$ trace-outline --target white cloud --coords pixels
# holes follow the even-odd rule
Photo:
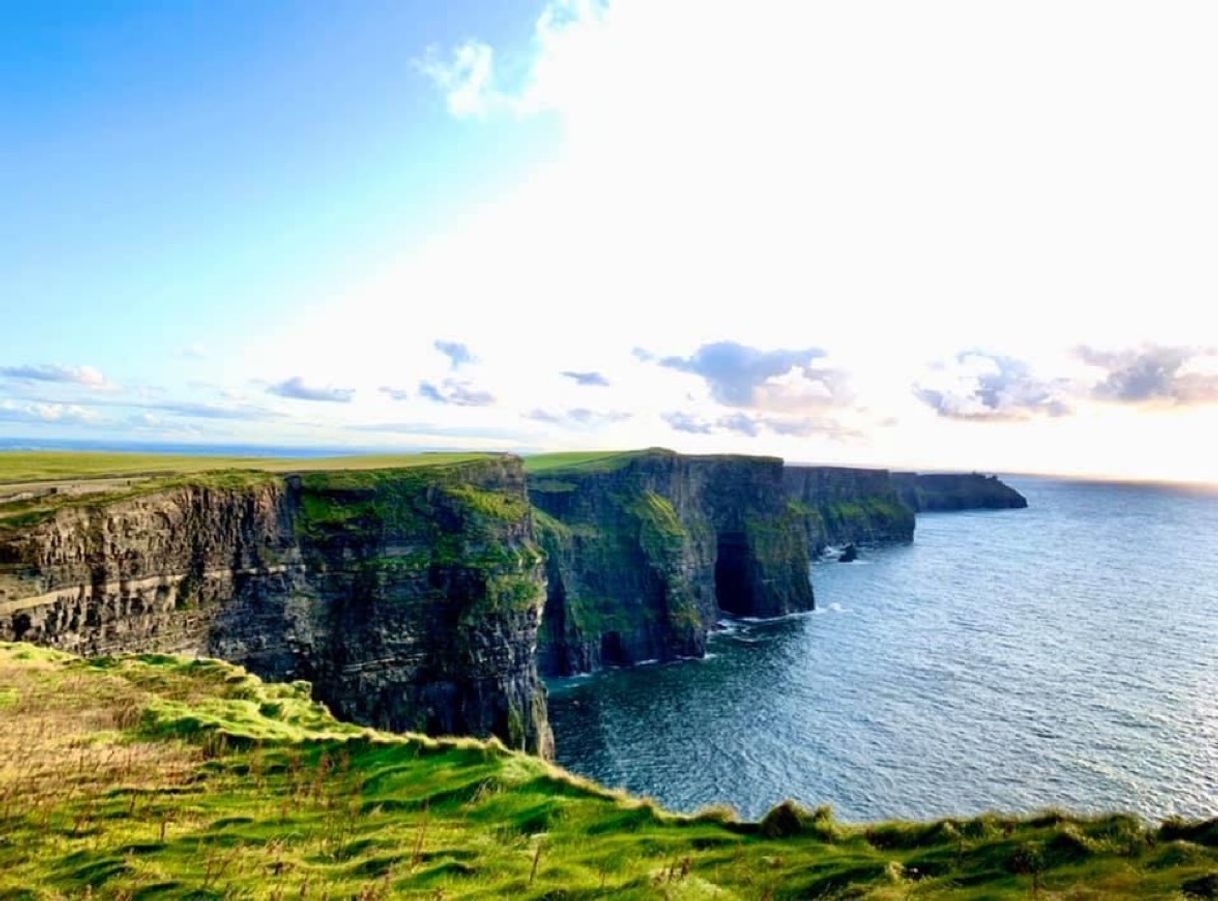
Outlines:
[[[93,389],[106,389],[114,387],[99,370],[91,366],[66,366],[55,364],[43,364],[39,365],[24,365],[0,367],[0,376],[18,380],[68,384],[82,386]]]
[[[95,424],[101,422],[101,418],[93,411],[79,405],[52,403],[33,403],[23,404],[8,400],[0,400],[0,421],[33,424]]]
[[[550,3],[537,21],[528,51],[479,42],[435,51],[424,66],[464,130],[544,111],[562,133],[511,190],[487,196],[357,285],[318,287],[318,305],[246,354],[265,373],[301,372],[318,383],[337,372],[360,393],[351,406],[316,404],[336,429],[365,402],[387,419],[398,415],[377,386],[442,381],[431,342],[454,339],[478,349],[477,383],[497,399],[494,408],[433,405],[439,425],[510,428],[522,413],[587,406],[587,389],[556,384],[555,371],[604,372],[613,385],[598,390],[596,405],[635,414],[606,428],[542,434],[565,445],[647,445],[671,434],[660,417],[678,409],[694,423],[718,423],[723,411],[692,377],[631,358],[639,345],[662,356],[728,340],[760,350],[823,347],[850,382],[788,368],[768,377],[752,402],[797,423],[833,398],[871,438],[842,451],[820,432],[749,435],[728,429],[679,433],[690,450],[755,450],[808,459],[946,466],[1079,467],[1140,433],[1120,411],[1079,408],[1082,433],[1060,416],[980,427],[938,414],[909,391],[925,364],[976,346],[1024,363],[1042,382],[1073,375],[1070,347],[1183,346],[1217,331],[1212,247],[1218,244],[1218,121],[1203,115],[1218,68],[1209,40],[1218,24],[1218,8],[1198,1],[1154,7],[1122,0],[1004,6],[963,0],[822,4],[762,0],[748,7],[677,0],[618,0],[610,4]],[[950,385],[962,412],[985,413],[980,374]],[[1162,466],[1217,474],[1214,461],[1184,456],[1197,440],[1176,442]],[[1033,400],[1018,393],[998,402],[1008,413]],[[1190,414],[1188,429],[1213,431],[1218,422]]]
[[[498,112],[522,116],[549,110],[562,110],[592,85],[572,77],[574,73],[600,61],[608,63],[612,44],[604,30],[609,21],[610,4],[596,0],[555,0],[544,7],[534,26],[532,55],[515,85],[506,84],[493,47],[479,39],[468,39],[452,49],[446,58],[436,47],[430,47],[416,63],[418,69],[433,80],[444,96],[449,111],[458,118],[481,118]]]
[[[433,47],[422,60],[417,61],[418,68],[432,79],[444,94],[449,111],[456,117],[485,116],[493,109],[505,103],[505,99],[494,87],[494,50],[488,45],[478,40],[468,40],[454,49],[449,60],[445,62]]]

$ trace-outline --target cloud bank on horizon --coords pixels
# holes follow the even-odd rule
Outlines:
[[[1017,11],[955,1],[867,10],[764,1],[749,13],[690,2],[552,0],[521,16],[516,33],[483,37],[478,19],[460,23],[468,40],[417,33],[406,90],[457,148],[470,174],[502,164],[487,136],[544,132],[499,188],[379,251],[306,291],[286,275],[280,288],[292,310],[269,331],[239,331],[218,320],[205,334],[179,334],[161,366],[123,356],[67,357],[55,342],[20,347],[0,341],[0,434],[360,446],[459,446],[526,450],[667,444],[691,451],[777,453],[793,460],[1218,479],[1218,465],[1201,440],[1218,429],[1218,274],[1210,262],[1218,236],[1218,122],[1202,115],[1218,65],[1208,46],[1218,12],[1201,2],[1152,11],[1134,3],[1022,4]]]

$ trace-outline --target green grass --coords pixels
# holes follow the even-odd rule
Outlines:
[[[531,455],[523,458],[526,474],[533,475],[568,470],[576,470],[584,473],[613,471],[626,465],[634,458],[649,451],[634,450],[630,451],[595,451],[561,452]]]
[[[671,815],[650,802],[603,788],[494,742],[387,734],[338,722],[309,698],[306,684],[271,685],[223,663],[149,654],[88,661],[19,644],[0,644],[0,686],[8,700],[0,708],[0,897],[422,897],[671,897],[773,897],[965,897],[969,899],[1164,897],[1203,896],[1218,880],[1218,825],[1172,822],[1154,829],[1129,816],[1073,817],[1054,812],[1022,819],[992,816],[921,823],[842,824],[827,811],[780,805],[759,823],[737,822],[728,810],[710,810],[693,817]]]
[[[0,528],[25,528],[46,520],[57,510],[67,507],[92,507],[186,486],[234,489],[247,487],[292,472],[315,478],[324,476],[336,481],[345,477],[354,485],[361,476],[401,477],[402,472],[454,467],[481,460],[495,459],[493,454],[451,453],[403,455],[370,455],[324,458],[256,458],[108,453],[40,452],[0,452],[0,490],[0,513]],[[13,500],[5,500],[5,495],[18,492]],[[55,493],[44,493],[54,487]]]
[[[335,470],[399,469],[466,462],[491,455],[478,453],[432,453],[401,455],[357,455],[320,458],[273,458],[228,456],[50,451],[33,452],[3,450],[0,454],[0,483],[85,479],[142,475],[176,475],[236,469],[278,473]]]
[[[301,684],[269,685],[228,664],[152,654],[87,661],[25,645],[0,647],[0,898],[197,898],[806,898],[1168,898],[1203,897],[1218,885],[1218,824],[1174,822],[1152,828],[1129,816],[1075,817],[1053,812],[1024,819],[991,816],[920,823],[844,824],[828,812],[781,804],[759,823],[739,822],[723,808],[688,817],[666,813],[651,802],[610,791],[494,742],[389,734],[334,721]]]

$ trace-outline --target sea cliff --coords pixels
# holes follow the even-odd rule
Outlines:
[[[916,512],[954,511],[984,509],[1014,509],[1027,507],[1027,501],[1019,492],[1002,482],[995,476],[976,473],[949,473],[923,474],[899,472],[892,474],[893,483],[904,503]]]
[[[809,557],[800,516],[786,500],[781,459],[737,456],[686,456],[658,448],[638,452],[575,460],[535,458],[530,461],[529,497],[537,509],[538,539],[546,552],[548,593],[539,652],[542,672],[558,676],[590,671],[606,666],[704,655],[708,633],[723,614],[768,617],[809,610],[815,605],[808,573]]]
[[[549,755],[552,743],[536,661],[536,639],[545,595],[542,553],[537,547],[519,459],[488,457],[455,464],[363,471],[321,471],[282,475],[249,470],[145,480],[116,494],[72,497],[57,505],[0,516],[0,640],[23,640],[90,656],[127,650],[219,656],[274,680],[310,679],[316,696],[344,718],[383,728],[499,737],[510,746]]]
[[[220,464],[199,457],[177,461],[187,472],[106,474],[119,458],[53,459],[47,473],[86,466],[80,478],[10,479],[0,490],[0,640],[28,641],[84,655],[157,651],[223,657],[275,681],[304,680],[341,717],[381,728],[498,737],[511,747],[548,755],[552,748],[541,675],[571,675],[606,667],[704,656],[708,636],[723,616],[774,617],[814,608],[808,561],[831,545],[869,545],[912,540],[915,511],[1026,505],[1022,497],[992,477],[891,474],[884,470],[793,466],[771,457],[681,455],[662,448],[623,453],[542,455],[523,461],[503,454],[336,461],[323,465],[296,462]]]
[[[784,487],[802,522],[810,552],[814,556],[821,554],[830,545],[874,545],[892,543],[907,543],[913,540],[915,524],[914,511],[900,499],[888,470],[821,466],[787,466],[784,470]]]

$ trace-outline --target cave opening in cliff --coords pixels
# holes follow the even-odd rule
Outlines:
[[[748,615],[754,610],[749,569],[749,554],[746,538],[742,532],[727,532],[719,534],[715,567],[715,587],[717,604],[722,611],[736,615]]]

